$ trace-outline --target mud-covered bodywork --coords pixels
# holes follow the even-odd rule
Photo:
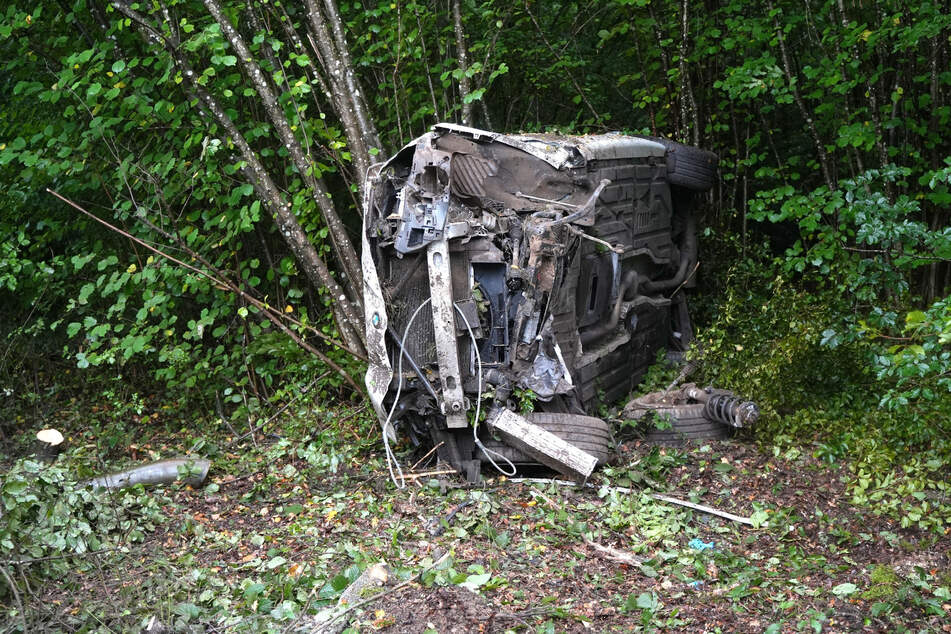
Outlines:
[[[695,226],[692,213],[694,192],[709,187],[707,171],[715,169],[714,155],[666,141],[612,134],[575,137],[547,135],[507,135],[443,124],[403,148],[371,178],[364,210],[363,260],[370,369],[366,381],[379,417],[408,433],[414,442],[440,443],[440,455],[461,470],[473,471],[479,458],[470,425],[479,397],[500,406],[528,389],[534,394],[536,410],[582,414],[594,411],[599,403],[616,401],[630,392],[662,346],[684,346],[691,333],[680,288],[690,281],[696,265]],[[680,172],[673,171],[673,151],[681,152]]]

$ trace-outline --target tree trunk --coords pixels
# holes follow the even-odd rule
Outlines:
[[[257,156],[226,111],[206,89],[196,81],[196,74],[178,50],[177,43],[169,39],[159,31],[143,16],[120,0],[113,0],[113,6],[133,21],[147,40],[164,47],[199,100],[224,130],[238,149],[247,164],[247,173],[259,198],[270,213],[276,227],[312,284],[326,288],[333,298],[332,307],[342,339],[347,347],[359,353],[364,352],[363,333],[363,320],[360,311],[349,302],[346,295],[305,234],[290,206],[281,196],[278,188]]]
[[[836,185],[829,164],[827,153],[816,128],[812,115],[807,108],[798,88],[787,52],[782,27],[774,15],[773,24],[780,49],[784,72],[795,102],[809,129],[816,151],[826,185],[831,190],[836,190]],[[771,14],[773,14],[773,7],[772,0],[767,0],[767,6]]]
[[[459,83],[460,96],[462,103],[462,112],[461,123],[466,126],[472,126],[472,114],[473,108],[470,99],[471,90],[470,79],[467,74],[468,68],[467,50],[461,15],[461,0],[452,0],[452,6],[453,24],[458,65],[461,72]]]

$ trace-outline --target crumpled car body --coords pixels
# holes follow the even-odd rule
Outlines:
[[[395,426],[415,443],[438,445],[440,456],[461,471],[477,471],[480,449],[472,434],[476,412],[531,397],[536,410],[582,415],[624,397],[636,386],[661,347],[684,347],[692,334],[681,287],[692,283],[697,261],[694,198],[713,183],[715,155],[661,139],[611,134],[583,136],[507,135],[442,123],[404,147],[370,178],[364,203],[363,255],[366,325],[370,364],[366,379],[371,400],[389,435]]]

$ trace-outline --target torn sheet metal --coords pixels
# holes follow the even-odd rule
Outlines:
[[[402,148],[368,183],[363,220],[363,265],[369,364],[367,384],[374,407],[382,421],[392,407],[394,422],[420,444],[439,443],[441,458],[470,473],[481,451],[468,426],[478,402],[482,411],[513,406],[513,388],[531,389],[542,411],[594,412],[601,402],[617,400],[633,388],[671,335],[671,299],[663,293],[675,290],[681,271],[696,262],[693,210],[696,172],[675,179],[667,164],[672,148],[678,151],[678,165],[689,168],[692,155],[706,161],[698,169],[716,169],[708,153],[667,141],[614,134],[575,136],[544,134],[509,135],[451,124],[441,124]],[[403,376],[393,376],[402,356]]]

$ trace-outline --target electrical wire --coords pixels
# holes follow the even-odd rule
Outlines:
[[[473,436],[473,440],[489,461],[496,470],[505,475],[510,477],[516,475],[516,468],[513,462],[505,456],[498,452],[488,448],[481,442],[477,435],[477,432],[481,410],[483,371],[482,361],[477,342],[469,322],[462,310],[455,304],[453,304],[456,310],[462,318],[471,340],[477,363],[477,396],[475,418],[472,426]],[[511,468],[511,472],[504,471],[495,461],[490,454],[494,454],[506,462]]]

